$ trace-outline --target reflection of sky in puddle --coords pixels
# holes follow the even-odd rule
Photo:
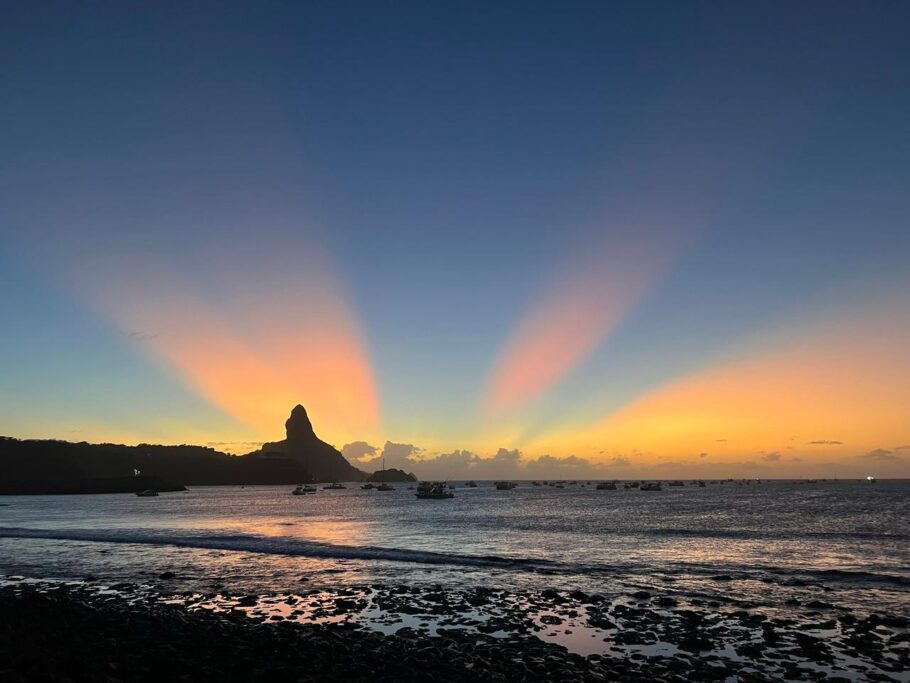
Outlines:
[[[765,658],[755,661],[739,655],[735,648],[745,643],[761,641],[761,629],[744,627],[737,616],[741,611],[704,611],[706,632],[717,647],[709,651],[695,652],[681,649],[668,641],[691,611],[684,607],[677,610],[655,609],[629,597],[589,606],[572,601],[554,605],[533,594],[493,594],[480,606],[469,607],[466,601],[472,594],[456,594],[429,587],[418,590],[394,587],[379,588],[361,585],[356,587],[270,595],[238,595],[225,592],[191,593],[161,597],[160,602],[189,609],[241,614],[261,623],[350,624],[391,635],[406,627],[424,635],[445,635],[457,630],[483,638],[481,634],[511,640],[533,637],[583,656],[601,656],[608,659],[678,658],[703,661],[722,670],[724,661],[744,664],[744,672],[779,679],[790,675],[785,667],[795,665],[807,675],[838,676],[850,680],[866,680],[869,672],[881,669],[866,657],[858,657],[843,641],[844,633],[836,628],[814,628],[811,620],[779,632],[781,644],[768,650]],[[832,660],[824,664],[789,654],[794,644],[794,633],[810,633],[831,646]],[[149,584],[123,589],[90,583],[89,593],[103,596],[122,595],[128,603],[145,606],[160,599],[155,587]],[[882,663],[893,667],[888,680],[909,681],[908,673],[897,673],[901,648],[906,652],[905,640],[897,639]],[[643,633],[648,631],[655,643],[617,643],[618,633]],[[593,628],[589,619],[609,614],[617,628]],[[38,580],[15,581],[0,579],[0,585],[47,584]],[[86,587],[82,581],[60,581],[69,587]],[[639,616],[624,616],[637,609]]]

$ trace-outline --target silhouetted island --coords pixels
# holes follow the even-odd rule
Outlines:
[[[187,445],[173,446],[141,444],[137,446],[79,443],[54,440],[22,440],[0,436],[0,494],[57,494],[133,492],[150,488],[162,491],[180,490],[191,485],[293,484],[318,481],[363,481],[368,474],[351,465],[337,449],[317,437],[304,407],[297,404],[286,422],[286,439],[264,444],[261,449],[245,455],[234,456],[207,447]]]
[[[367,481],[375,483],[388,482],[416,482],[417,478],[414,474],[406,472],[400,469],[392,468],[375,472],[367,478]]]

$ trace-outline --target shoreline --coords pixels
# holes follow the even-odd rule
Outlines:
[[[291,678],[329,680],[397,679],[506,680],[722,680],[735,675],[741,682],[776,679],[910,681],[910,624],[904,614],[855,614],[850,609],[818,601],[795,606],[785,615],[758,608],[696,599],[683,600],[644,591],[612,598],[575,591],[512,592],[490,589],[448,591],[441,587],[380,585],[303,590],[293,594],[174,593],[148,584],[123,583],[108,585],[96,580],[66,582],[8,577],[0,580],[0,663],[2,680],[138,680],[164,677],[191,680],[257,680]]]

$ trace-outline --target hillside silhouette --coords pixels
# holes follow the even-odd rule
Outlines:
[[[286,439],[264,444],[262,448],[246,455],[234,456],[207,447],[187,445],[171,446],[142,444],[134,446],[51,440],[22,440],[0,436],[0,494],[37,494],[127,492],[149,488],[167,491],[194,485],[292,484],[322,481],[359,481],[368,477],[366,473],[352,466],[338,450],[317,437],[305,409],[297,404],[286,423]],[[141,476],[133,476],[136,469]]]

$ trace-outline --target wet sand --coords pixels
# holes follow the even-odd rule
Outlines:
[[[235,595],[226,591],[177,593],[166,590],[175,577],[163,573],[154,584],[104,584],[98,581],[47,582],[8,577],[0,582],[0,681],[66,680],[380,680],[653,680],[657,681],[740,680],[910,681],[910,625],[905,614],[862,614],[817,599],[793,602],[784,610],[744,604],[732,596],[727,602],[684,599],[644,592],[608,598],[575,591],[513,592],[483,589],[452,593],[439,586],[365,586],[307,590],[305,576],[295,594]]]

